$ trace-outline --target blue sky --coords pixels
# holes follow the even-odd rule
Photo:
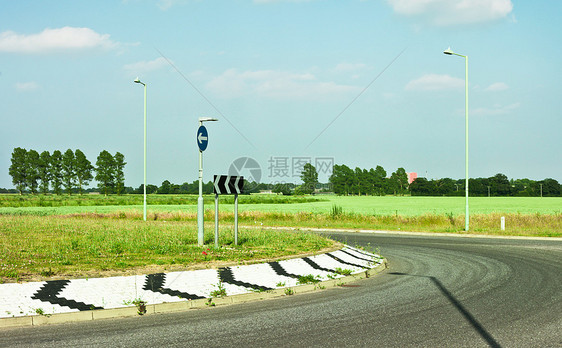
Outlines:
[[[306,159],[366,168],[382,165],[389,174],[400,167],[430,178],[464,178],[464,58],[442,54],[447,47],[469,57],[470,177],[488,177],[502,172],[510,178],[555,179],[562,181],[561,133],[562,29],[559,19],[562,3],[557,1],[463,0],[325,0],[287,0],[47,1],[0,1],[0,97],[1,109],[0,187],[13,187],[8,171],[13,147],[41,150],[81,149],[93,163],[102,149],[126,155],[126,186],[138,187],[142,182],[143,150],[143,90],[132,81],[138,76],[148,87],[148,182],[159,185],[167,179],[175,183],[192,182],[198,178],[197,119],[202,116],[219,118],[219,122],[208,123],[209,145],[204,154],[205,182],[215,174],[226,174],[232,162],[241,157],[252,157],[261,165],[263,182],[283,181],[300,182],[292,172],[294,163]],[[321,173],[320,180],[327,181],[327,173]]]

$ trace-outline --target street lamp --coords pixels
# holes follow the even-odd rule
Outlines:
[[[143,215],[143,220],[146,221],[147,217],[147,203],[146,199],[147,173],[146,166],[147,168],[147,85],[141,81],[138,77],[133,82],[141,84],[144,86],[144,181],[143,188],[144,192]]]
[[[203,151],[200,147],[199,152],[199,186],[198,209],[197,219],[198,223],[198,245],[201,246],[204,244],[204,202],[202,194],[203,188],[203,168],[202,155]],[[205,117],[199,117],[199,127],[203,127],[203,122],[217,121],[219,120],[215,118]],[[206,142],[209,139],[205,139]]]
[[[459,54],[452,51],[450,47],[442,53],[449,55],[454,55],[459,56],[465,58],[465,199],[466,203],[465,222],[465,231],[469,231],[469,172],[468,174],[469,162],[468,155],[469,149],[468,140],[469,136],[468,105],[468,56]]]

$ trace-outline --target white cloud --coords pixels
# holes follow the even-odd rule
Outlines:
[[[269,70],[248,71],[240,72],[235,69],[230,69],[212,80],[205,86],[214,93],[226,98],[232,98],[249,95],[273,98],[276,99],[323,99],[335,97],[352,92],[356,94],[360,90],[357,86],[341,85],[331,81],[319,81],[312,73],[297,73]]]
[[[493,91],[491,92],[502,91],[506,90],[510,87],[505,83],[501,82],[497,82],[492,84],[485,89],[485,91]]]
[[[509,105],[503,105],[497,104],[490,108],[477,108],[473,110],[469,110],[469,115],[482,116],[492,116],[508,114],[520,107],[520,103],[514,103]]]
[[[144,73],[160,69],[169,65],[166,59],[162,57],[159,57],[151,61],[142,61],[125,65],[123,68],[128,71],[135,74],[140,75]]]
[[[15,84],[16,91],[17,90],[22,92],[26,92],[35,90],[39,88],[39,85],[35,82],[19,82]]]
[[[511,0],[386,0],[394,10],[398,14],[411,17],[417,17],[438,26],[447,26],[489,22],[505,18],[513,11],[513,5]]]
[[[427,74],[419,78],[411,81],[405,86],[405,90],[413,90],[430,91],[450,89],[456,88],[460,88],[464,87],[465,83],[463,79],[452,77],[448,75]]]
[[[109,49],[117,46],[118,44],[110,40],[110,34],[99,34],[88,28],[65,27],[61,28],[53,29],[48,28],[37,34],[19,34],[12,31],[0,32],[0,52],[38,53],[66,50],[78,50],[98,48]]]

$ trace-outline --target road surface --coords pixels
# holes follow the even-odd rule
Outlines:
[[[145,346],[192,347],[310,347],[374,346],[385,347],[487,347],[562,347],[562,240],[501,239],[342,233],[331,233],[333,237],[351,245],[378,247],[389,262],[389,268],[381,274],[344,287],[246,304],[142,317],[93,321],[70,324],[0,330],[0,346],[69,347],[89,346],[112,347]]]

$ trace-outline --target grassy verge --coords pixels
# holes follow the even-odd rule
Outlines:
[[[28,194],[23,195],[13,194],[0,194],[0,207],[66,207],[97,206],[118,206],[143,205],[143,195],[138,194],[130,195],[74,195],[70,196],[66,195],[46,195],[38,194],[34,195]],[[310,196],[257,195],[240,195],[239,200],[239,204],[278,204],[307,203],[323,201],[319,198]],[[196,205],[197,201],[198,195],[178,194],[165,195],[163,194],[151,194],[146,198],[150,205]],[[231,205],[234,201],[234,196],[222,196],[220,202]],[[207,200],[212,201],[214,196],[208,196]]]
[[[365,215],[348,213],[330,214],[323,214],[301,213],[296,214],[274,213],[244,212],[238,220],[246,224],[253,225],[328,228],[360,229],[381,230],[408,231],[455,233],[464,233],[464,215],[440,214],[428,214],[412,216],[388,215]],[[492,213],[471,215],[470,220],[470,233],[492,235],[550,237],[562,237],[562,214],[509,214]],[[502,215],[506,220],[506,229],[502,231],[500,222]]]
[[[239,229],[239,246],[233,246],[233,233],[229,225],[220,229],[221,248],[208,247],[214,244],[213,224],[207,226],[206,247],[197,247],[197,228],[194,219],[159,220],[144,222],[141,218],[119,214],[108,216],[90,214],[77,216],[0,216],[0,282],[30,280],[103,276],[211,267],[221,263],[244,263],[254,261],[315,252],[335,246],[335,242],[313,234],[250,229]]]
[[[427,214],[411,216],[389,215],[370,215],[346,213],[335,207],[331,213],[312,213],[304,212],[296,213],[247,211],[239,213],[239,224],[249,226],[264,226],[297,227],[361,229],[457,233],[462,233],[464,229],[464,215],[442,214]],[[545,214],[491,213],[470,215],[470,233],[496,235],[551,237],[562,237],[562,214]],[[176,222],[186,221],[195,224],[197,217],[195,212],[184,212],[180,211],[166,212],[162,211],[147,214],[149,220]],[[106,216],[115,219],[123,218],[137,220],[142,220],[142,213],[133,211],[121,211],[102,215],[89,213],[83,214],[78,214],[74,216]],[[219,219],[222,226],[231,226],[234,220],[234,216],[232,212],[225,211],[220,213]],[[214,210],[206,209],[205,214],[205,221],[214,221]],[[506,230],[502,232],[500,222],[502,215],[506,220]]]

